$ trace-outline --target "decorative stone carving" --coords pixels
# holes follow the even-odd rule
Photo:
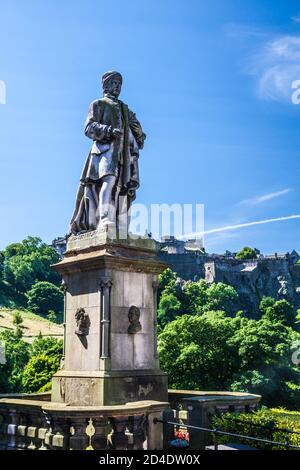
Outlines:
[[[89,333],[90,323],[90,319],[88,314],[86,313],[84,308],[78,308],[75,314],[75,316],[77,327],[75,330],[75,334],[77,335],[85,349],[88,347],[87,338],[86,338]]]
[[[89,315],[86,313],[84,308],[78,308],[75,314],[75,316],[77,327],[75,331],[75,333],[79,336],[87,336],[89,333],[90,322]]]
[[[140,309],[133,305],[129,308],[128,316],[129,322],[128,330],[128,334],[135,334],[140,331],[141,331],[142,327],[140,321],[139,322],[140,316]]]

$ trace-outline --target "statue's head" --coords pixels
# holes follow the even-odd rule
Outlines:
[[[137,323],[139,320],[140,316],[140,312],[139,308],[133,305],[129,308],[128,317],[130,323]]]
[[[102,82],[103,92],[111,95],[117,98],[119,95],[121,91],[122,81],[122,76],[119,72],[115,71],[107,71],[102,77]]]
[[[140,331],[141,331],[142,327],[140,321],[139,322],[140,316],[140,309],[133,305],[129,308],[128,314],[129,324],[127,332],[130,334],[134,334]]]

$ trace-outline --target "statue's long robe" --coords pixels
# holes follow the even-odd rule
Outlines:
[[[128,106],[119,100],[114,100],[106,96],[91,103],[85,125],[85,134],[94,141],[92,148],[88,155],[81,177],[74,211],[71,221],[70,230],[73,234],[96,229],[99,218],[98,210],[99,206],[99,191],[101,187],[101,181],[104,176],[113,175],[117,176],[115,194],[127,195],[127,203],[128,209],[135,198],[136,190],[139,186],[138,157],[139,149],[143,147],[145,136],[138,120],[133,112],[129,110]],[[119,128],[123,130],[123,136],[119,138],[110,138],[112,128]],[[116,207],[119,201],[115,201]],[[132,156],[136,157],[133,162]]]

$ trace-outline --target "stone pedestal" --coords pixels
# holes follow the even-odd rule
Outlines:
[[[156,314],[157,276],[166,266],[157,259],[156,252],[156,242],[148,238],[129,238],[120,242],[110,237],[106,232],[89,232],[83,235],[71,236],[68,241],[66,254],[63,260],[53,268],[62,275],[65,292],[65,332],[63,368],[53,376],[52,391],[52,401],[66,403],[72,405],[118,405],[129,402],[143,400],[167,401],[167,376],[159,370],[156,340]]]

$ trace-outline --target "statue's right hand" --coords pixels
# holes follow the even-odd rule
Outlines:
[[[112,132],[113,136],[118,138],[122,136],[123,135],[123,131],[122,130],[118,128],[114,128]]]

